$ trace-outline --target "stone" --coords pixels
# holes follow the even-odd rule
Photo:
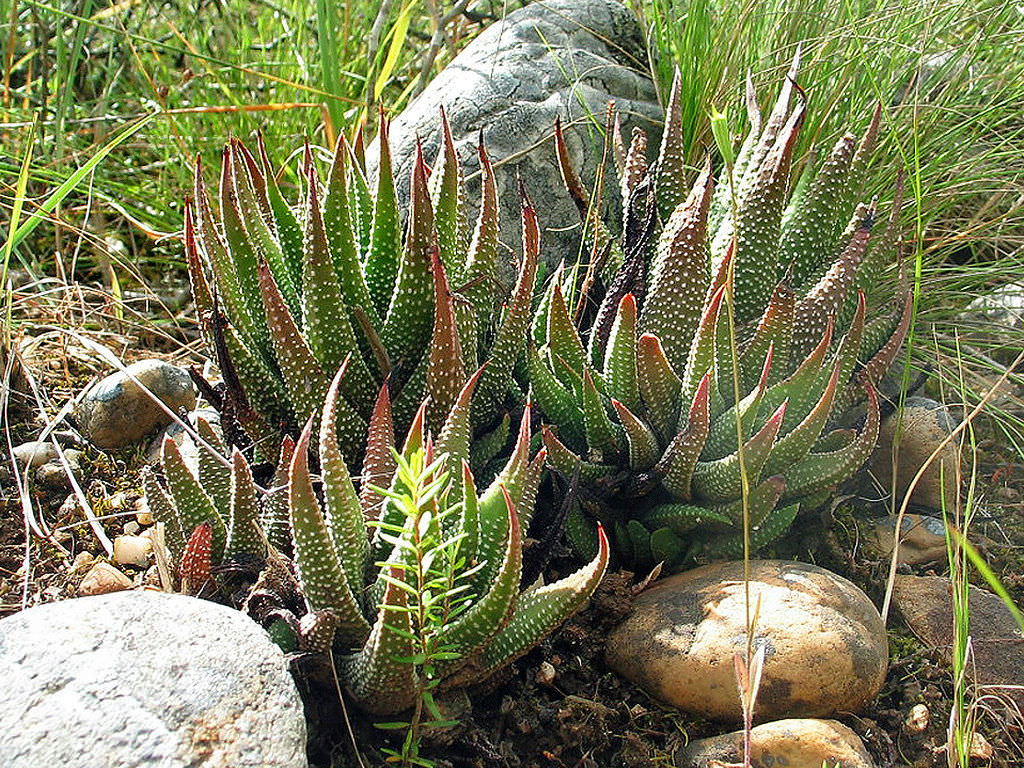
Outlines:
[[[63,463],[57,458],[46,462],[35,470],[35,479],[40,486],[55,490],[70,488],[70,481]],[[80,477],[81,473],[80,461],[83,456],[83,452],[73,449],[68,449],[63,452],[72,473]]]
[[[911,513],[906,513],[902,522],[898,558],[900,564],[911,566],[921,566],[936,563],[944,563],[947,559],[945,528],[943,521],[939,518]],[[881,559],[891,559],[895,536],[896,516],[889,516],[872,522],[871,527],[866,534],[866,543],[876,556]]]
[[[649,154],[656,155],[663,116],[654,85],[649,78],[643,31],[632,12],[615,0],[541,0],[513,12],[484,31],[457,56],[391,124],[389,135],[399,200],[406,207],[417,136],[422,142],[427,164],[434,164],[440,144],[440,108],[444,106],[466,178],[479,171],[477,148],[481,130],[485,147],[497,168],[500,240],[521,254],[521,215],[516,179],[519,174],[540,215],[542,258],[549,265],[575,260],[581,244],[578,213],[561,180],[553,139],[556,117],[561,119],[573,164],[585,186],[593,184],[602,154],[606,103],[613,99],[622,118],[624,140],[628,143],[634,125],[648,132]],[[480,181],[470,179],[466,190],[473,224],[478,208]],[[609,215],[617,217],[614,172],[610,167],[605,186],[612,209]],[[378,146],[368,147],[367,163],[375,176]]]
[[[901,503],[916,473],[942,441],[957,427],[958,423],[946,406],[929,398],[912,397],[906,399],[902,408],[885,418],[881,424],[877,446],[870,460],[870,469],[884,491],[888,493],[892,487],[894,443],[898,448],[896,455],[896,500]],[[955,439],[948,442],[937,457],[925,471],[911,495],[911,503],[931,509],[941,509],[944,494],[948,510],[955,507],[958,489],[959,447]],[[902,413],[902,423],[898,445],[896,437]]]
[[[967,591],[972,649],[971,680],[981,686],[1011,686],[998,692],[1014,700],[1018,706],[1024,708],[1024,691],[1019,688],[1024,677],[1024,635],[1007,607],[998,596],[972,585]],[[927,646],[936,650],[947,664],[952,664],[953,632],[954,618],[950,579],[944,577],[896,575],[893,591],[893,602],[912,632]]]
[[[874,698],[884,682],[888,659],[887,633],[877,610],[864,593],[848,580],[814,565],[785,561],[752,561],[750,591],[751,611],[760,599],[760,611],[754,639],[755,648],[765,647],[765,658],[755,717],[761,721],[782,717],[824,717],[838,711],[856,711]],[[743,562],[728,562],[708,565],[661,580],[637,596],[632,616],[610,633],[604,656],[612,669],[660,699],[693,714],[715,720],[740,721],[741,715],[734,671],[734,654],[746,652],[746,618]]]
[[[99,561],[94,564],[83,578],[78,587],[78,594],[83,597],[107,594],[130,589],[133,585],[131,579],[117,568],[105,561]]]
[[[128,565],[138,568],[148,568],[150,556],[152,552],[152,542],[149,537],[134,535],[124,535],[113,538],[113,561],[120,565]]]
[[[283,655],[260,627],[238,611],[203,600],[152,591],[132,591],[41,605],[0,620],[0,676],[4,681],[4,705],[0,710],[0,763],[7,768],[36,768],[40,766],[160,766],[164,768],[301,768],[306,765],[304,711]]]
[[[35,469],[58,458],[57,448],[48,440],[44,441],[31,441],[15,446],[12,453],[17,462],[20,469]]]
[[[172,413],[192,410],[196,403],[195,391],[187,371],[158,359],[149,359],[136,362],[127,367],[127,372],[120,371],[108,376],[88,389],[74,409],[74,416],[83,435],[99,448],[106,450],[120,449],[136,443],[173,421],[172,417],[161,408],[153,398],[159,399]],[[137,384],[128,373],[135,377]]]
[[[926,704],[922,703],[918,703],[911,708],[904,720],[903,728],[906,733],[917,736],[924,733],[927,729],[930,723],[930,712]]]
[[[753,727],[751,734],[751,768],[771,768],[781,766],[797,768],[873,768],[874,764],[858,735],[848,727],[834,720],[798,719],[785,719]],[[674,762],[680,768],[708,768],[723,764],[743,764],[743,730],[695,741],[681,750]]]

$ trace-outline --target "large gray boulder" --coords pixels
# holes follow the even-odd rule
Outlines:
[[[480,170],[476,148],[481,130],[490,158],[498,165],[501,242],[521,252],[521,228],[516,176],[518,172],[538,210],[542,231],[542,258],[548,265],[575,258],[580,244],[578,214],[562,184],[552,139],[556,117],[565,125],[567,146],[585,185],[592,184],[601,158],[606,105],[612,99],[623,119],[623,136],[628,143],[633,125],[647,130],[650,147],[656,147],[664,115],[647,67],[642,31],[632,12],[614,0],[541,0],[516,11],[489,27],[449,64],[391,124],[390,139],[400,201],[406,204],[416,139],[420,136],[428,164],[434,163],[440,142],[440,106],[447,111],[457,150],[467,176]],[[479,180],[468,183],[468,201],[475,217],[479,195]],[[376,144],[368,152],[371,173],[376,166]],[[613,173],[605,187],[609,191],[617,188]],[[616,201],[608,195],[615,216]]]
[[[206,601],[178,595],[133,591],[76,599],[34,607],[0,621],[0,677],[4,682],[4,706],[0,707],[0,765],[10,768],[65,766],[192,768],[301,768],[306,765],[304,717],[300,698],[286,667],[284,656],[259,626],[237,611]]]

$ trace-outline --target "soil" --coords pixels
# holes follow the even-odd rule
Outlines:
[[[448,697],[442,704],[454,712],[459,725],[427,737],[422,752],[438,765],[456,768],[641,768],[673,765],[673,756],[687,741],[733,730],[731,726],[694,719],[664,705],[610,672],[603,662],[603,643],[609,629],[629,615],[636,577],[621,570],[608,575],[587,608],[545,642],[484,687]],[[882,692],[865,712],[836,716],[860,735],[878,766],[946,766],[944,747],[953,691],[951,672],[940,661],[940,655],[918,643],[895,613],[890,619],[890,669]],[[50,541],[27,536],[24,510],[6,458],[0,478],[0,617],[32,605],[74,597],[89,560],[104,553],[84,521],[75,495],[66,488],[32,490],[28,502],[53,533]],[[992,438],[979,443],[979,511],[972,534],[1017,604],[1024,605],[1024,470],[1011,450]],[[852,579],[880,606],[884,593],[888,563],[870,557],[860,543],[865,521],[883,511],[863,487],[830,510],[802,518],[773,554],[814,562]],[[134,521],[143,456],[141,449],[109,456],[86,446],[80,483],[110,536],[118,535]],[[324,685],[315,660],[297,657],[293,666],[307,705],[310,727],[310,759],[314,766],[358,767],[333,686]],[[99,370],[89,356],[52,341],[49,349],[37,348],[27,363],[50,417]],[[1024,764],[1024,732],[1018,719],[987,697],[979,708],[978,730],[993,748],[992,759],[978,763],[1007,768]],[[383,765],[382,747],[396,747],[393,732],[379,730],[350,706],[351,721],[364,765]],[[8,410],[11,444],[37,438],[43,425],[31,400],[26,407]],[[922,733],[914,733],[904,722],[916,703],[927,706],[930,721]],[[545,576],[553,579],[575,567],[567,550],[555,557]],[[125,354],[126,360],[153,356],[153,352]],[[139,585],[146,576],[140,571],[130,574]],[[188,359],[179,349],[173,361]],[[984,585],[977,573],[971,582]]]

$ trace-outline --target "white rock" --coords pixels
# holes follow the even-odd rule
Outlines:
[[[41,605],[0,620],[0,677],[4,682],[4,706],[0,708],[0,764],[7,768],[40,768],[44,766],[158,766],[162,768],[299,768],[306,766],[305,723],[300,700],[282,654],[260,627],[237,611],[207,601],[150,591],[134,591]]]

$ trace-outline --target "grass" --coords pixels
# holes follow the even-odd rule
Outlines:
[[[181,229],[182,199],[190,186],[190,161],[199,154],[214,158],[230,135],[247,137],[262,128],[269,146],[298,146],[305,135],[327,144],[337,130],[348,130],[379,104],[392,113],[406,104],[423,69],[436,71],[495,8],[486,5],[469,14],[443,19],[432,12],[433,4],[410,0],[404,4],[286,0],[146,3],[132,2],[0,0],[3,84],[0,90],[0,218],[8,217],[17,200],[25,206],[21,220],[39,222],[40,199],[74,175],[80,175],[78,187],[48,211],[51,225],[11,254],[11,267],[28,273],[29,282],[63,272],[69,280],[145,286],[180,260],[172,236]],[[119,145],[115,162],[97,162],[103,148],[139,119],[154,114],[149,123]],[[427,63],[419,41],[431,39],[443,20],[442,41]],[[27,148],[33,147],[25,191],[19,195],[17,185]],[[284,167],[284,183],[298,183],[289,169]]]

